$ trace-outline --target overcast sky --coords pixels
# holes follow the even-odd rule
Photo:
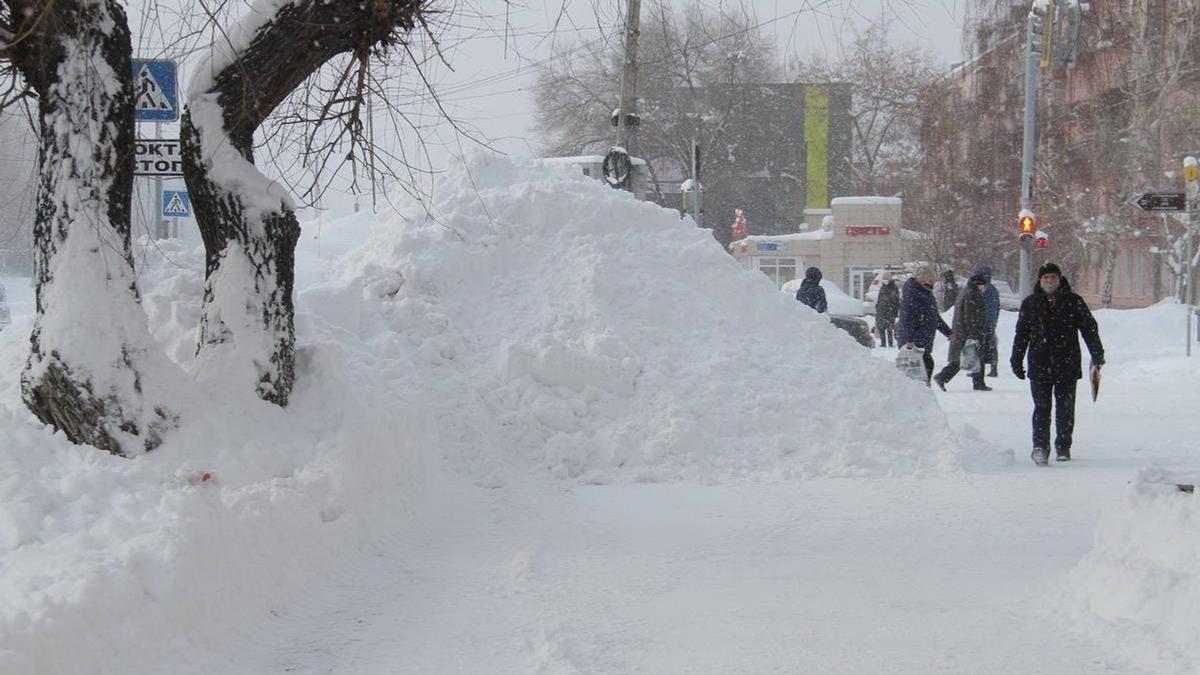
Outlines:
[[[556,42],[570,44],[618,36],[620,17],[627,0],[516,0],[508,12],[501,0],[474,0],[464,14],[453,19],[464,27],[452,31],[445,54],[454,71],[442,68],[431,74],[449,112],[503,153],[524,156],[535,155],[539,140],[533,134],[532,104],[529,91],[537,62],[547,56]],[[786,61],[816,52],[833,56],[852,37],[854,30],[884,19],[890,20],[893,33],[900,41],[925,44],[948,65],[961,59],[962,0],[833,0],[822,4],[820,0],[746,0],[766,35],[773,39]],[[429,152],[454,156],[473,143],[440,124]],[[701,0],[710,9],[739,4],[740,0]],[[692,6],[691,0],[672,0],[680,10]]]

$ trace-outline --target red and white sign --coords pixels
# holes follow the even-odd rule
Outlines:
[[[877,235],[885,236],[890,234],[890,227],[878,226],[849,226],[845,228],[846,235],[852,236]]]

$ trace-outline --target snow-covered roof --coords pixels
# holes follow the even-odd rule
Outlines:
[[[546,163],[558,165],[565,164],[601,164],[604,160],[604,155],[582,155],[578,156],[554,157],[539,158],[538,160]],[[643,158],[632,157],[630,162],[634,165],[645,165],[646,163]]]
[[[733,243],[778,242],[827,240],[833,238],[834,234],[831,230],[818,230],[814,231],[793,233],[782,235],[752,235]]]
[[[856,196],[852,197],[842,197],[834,198],[831,202],[831,206],[848,205],[902,205],[902,199],[897,197],[867,196]]]

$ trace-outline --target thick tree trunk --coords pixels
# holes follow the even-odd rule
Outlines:
[[[133,92],[130,74],[130,34],[124,12],[115,0],[58,0],[28,13],[24,2],[9,1],[13,15],[30,21],[26,38],[7,53],[39,96],[40,132],[39,183],[34,226],[36,309],[29,361],[22,375],[22,397],[37,418],[63,431],[72,440],[126,456],[155,448],[161,441],[161,433],[175,422],[173,414],[147,400],[158,392],[147,384],[147,364],[157,353],[139,303],[130,249],[130,201],[134,167],[129,160],[134,140]]]
[[[252,14],[231,32],[237,38],[219,41],[191,84],[181,137],[185,177],[207,252],[206,284],[197,359],[200,368],[246,373],[261,399],[286,406],[294,381],[294,251],[300,228],[286,190],[256,169],[252,152],[254,133],[270,113],[308,77],[336,55],[353,51],[365,61],[371,50],[397,40],[400,31],[411,30],[428,0],[372,0],[361,2],[329,2],[325,0],[290,0],[277,4],[271,17]]]
[[[202,111],[212,114],[213,101],[192,101],[182,120],[182,138],[185,178],[206,249],[206,278],[197,358],[201,368],[246,369],[260,398],[285,407],[295,378],[293,282],[294,278],[294,251],[300,232],[298,220],[282,188],[262,176],[252,167],[250,142],[237,143],[215,125],[200,128],[193,117]],[[225,172],[243,174],[240,181],[231,181]],[[217,148],[206,154],[205,148],[225,144],[227,149]],[[221,160],[205,162],[206,155]]]

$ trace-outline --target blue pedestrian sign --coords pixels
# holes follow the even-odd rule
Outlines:
[[[185,218],[191,216],[191,208],[189,195],[187,191],[183,190],[164,190],[162,194],[162,216],[165,218]]]
[[[135,100],[135,120],[140,121],[176,121],[179,116],[179,104],[176,62],[167,60],[149,60],[133,59],[132,64],[132,72]]]

